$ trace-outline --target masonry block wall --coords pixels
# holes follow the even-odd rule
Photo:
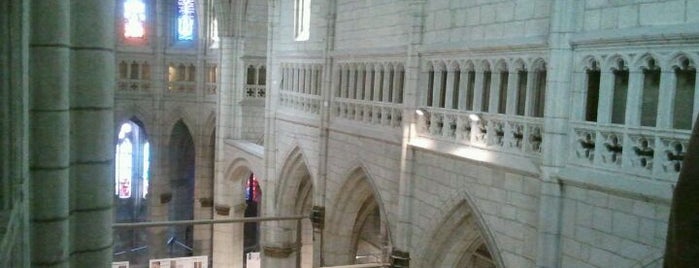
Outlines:
[[[295,196],[296,189],[279,187],[294,176],[309,176],[313,184],[313,205],[326,208],[326,226],[313,236],[334,239],[314,248],[314,260],[325,265],[352,263],[345,255],[356,250],[342,241],[359,237],[359,231],[346,222],[362,211],[347,203],[377,201],[381,224],[372,231],[385,234],[382,248],[385,258],[392,252],[409,252],[414,267],[660,267],[676,163],[663,158],[665,151],[679,155],[689,131],[660,124],[653,126],[639,124],[642,101],[638,96],[648,91],[639,75],[659,66],[666,82],[659,87],[672,91],[672,70],[693,70],[697,55],[692,45],[699,33],[695,30],[697,5],[692,1],[595,1],[553,0],[419,1],[311,1],[309,36],[305,41],[295,37],[302,0],[277,0],[270,3],[271,51],[267,54],[268,76],[266,134],[264,159],[247,159],[259,165],[264,160],[267,190],[276,196]],[[604,88],[608,86],[621,58],[634,76],[629,84],[627,125],[586,119],[590,90],[589,72],[600,69]],[[271,228],[263,242],[272,244],[290,239],[289,230]],[[293,255],[264,257],[267,265],[293,265]],[[290,215],[283,202],[265,206],[267,213]],[[670,117],[671,101],[661,98],[658,118]],[[309,174],[283,173],[291,164],[303,166]],[[368,199],[346,197],[351,188],[355,196],[373,196]],[[468,118],[470,113],[480,114],[482,123]],[[600,102],[598,111],[617,109]],[[399,86],[401,98],[389,98]],[[393,81],[397,75],[403,80],[399,85]],[[544,99],[526,90],[535,89]],[[233,159],[246,153],[225,156]],[[415,115],[416,108],[426,115]]]

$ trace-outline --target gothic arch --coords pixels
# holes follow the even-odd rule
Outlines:
[[[656,67],[665,68],[667,67],[663,64],[666,62],[662,56],[658,54],[651,52],[646,52],[639,55],[635,58],[634,58],[632,63],[629,63],[630,69],[641,70],[649,65],[649,60],[653,60]]]
[[[600,70],[601,66],[599,65],[603,62],[599,57],[592,55],[586,55],[580,62],[576,69],[577,69],[581,72],[585,72],[589,70]]]
[[[280,184],[274,201],[280,215],[296,215],[309,212],[308,204],[312,205],[313,191],[313,177],[310,172],[304,155],[300,147],[296,146],[287,154],[286,159],[280,173],[279,178]]]
[[[191,134],[195,145],[199,145],[199,138],[193,130],[197,130],[197,125],[194,123],[198,121],[193,117],[182,107],[177,107],[167,111],[164,113],[167,114],[164,118],[162,126],[163,128],[163,144],[169,144],[171,131],[178,122],[180,121],[187,127]]]
[[[683,69],[688,67],[691,68],[696,68],[696,64],[697,60],[695,54],[688,53],[680,51],[681,52],[676,52],[672,54],[667,58],[667,62],[661,66],[666,66],[673,69]],[[686,62],[687,66],[683,66]]]
[[[601,69],[604,71],[614,70],[618,70],[620,63],[620,61],[623,61],[624,65],[622,65],[626,68],[629,68],[629,64],[630,62],[628,58],[623,55],[617,54],[613,54],[606,58],[603,64]]]
[[[233,209],[237,206],[244,204],[244,190],[245,178],[247,178],[251,172],[256,173],[255,169],[247,159],[240,157],[238,157],[226,164],[226,168],[223,174],[223,178],[218,181],[217,185],[219,189],[216,189],[218,200],[215,200],[216,204],[227,206]]]
[[[493,267],[505,267],[496,242],[487,226],[480,211],[466,191],[455,191],[441,202],[441,209],[435,210],[428,218],[440,220],[424,232],[421,241],[426,241],[418,252],[429,253],[442,253],[429,255],[417,256],[419,260],[417,267],[471,267],[464,265],[477,252],[481,255],[485,255],[483,251],[487,252],[492,261]]]
[[[381,251],[388,247],[392,244],[390,226],[381,196],[367,170],[362,165],[350,170],[350,171],[341,185],[330,210],[326,222],[325,233],[328,241],[334,241],[334,248],[324,248],[326,265],[355,264],[361,242],[366,241],[361,237],[366,230],[364,226],[371,226],[369,219],[378,220],[378,228],[375,223],[373,232],[379,231],[379,241],[368,241],[378,248],[374,251]]]
[[[138,119],[142,123],[141,127],[147,126],[152,129],[154,125],[153,115],[149,113],[144,109],[136,105],[129,105],[126,107],[122,107],[122,109],[115,109],[114,120],[115,124],[114,125],[115,128],[114,133],[118,133],[120,125],[134,118]]]

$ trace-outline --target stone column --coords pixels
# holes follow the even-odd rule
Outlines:
[[[71,0],[71,43],[70,126],[70,152],[71,224],[72,232],[71,267],[108,267],[112,262],[112,232],[111,225],[113,221],[112,209],[113,195],[114,121],[113,116],[115,75],[114,56],[114,1],[93,1]]]
[[[32,98],[30,109],[31,122],[30,147],[30,161],[32,221],[31,235],[32,253],[32,266],[53,267],[85,267],[89,266],[106,267],[110,265],[112,253],[112,232],[113,146],[114,34],[114,2],[88,2],[75,0],[71,2],[35,1],[31,2],[31,17],[32,31],[30,45],[30,67],[32,75],[30,90]]]
[[[472,110],[475,111],[487,112],[482,110],[483,94],[484,72],[480,66],[476,66],[475,75],[474,89],[473,97],[474,95],[472,106]]]
[[[441,64],[434,67],[434,75],[432,91],[432,101],[431,106],[434,107],[440,107],[440,101],[442,97],[441,92],[442,86],[442,72],[446,70],[444,68]]]
[[[412,247],[413,197],[414,192],[413,177],[414,152],[409,145],[411,137],[417,134],[418,119],[415,112],[421,100],[420,91],[427,89],[427,81],[420,83],[420,65],[421,59],[418,49],[423,44],[424,14],[426,1],[412,1],[409,3],[410,27],[409,40],[405,70],[404,105],[403,113],[400,169],[398,207],[398,222],[396,226],[396,234],[390,258],[393,267],[409,267],[410,259],[409,251]],[[422,72],[424,78],[426,73]]]
[[[561,267],[561,217],[562,211],[561,186],[556,177],[565,160],[559,156],[561,151],[567,151],[568,139],[568,127],[569,113],[568,102],[559,100],[568,100],[570,95],[570,76],[572,65],[572,49],[569,41],[572,33],[575,28],[575,10],[580,7],[576,0],[562,0],[553,2],[550,26],[551,32],[549,38],[549,59],[546,86],[546,96],[545,103],[542,156],[543,160],[540,189],[536,262],[536,267]],[[535,72],[533,67],[530,72]]]
[[[667,129],[673,127],[674,101],[676,95],[677,85],[677,79],[674,68],[667,66],[661,70],[661,74],[658,105],[656,122],[656,126],[660,128]]]
[[[452,109],[452,104],[454,95],[455,69],[453,66],[449,66],[445,69],[447,69],[447,74],[445,96],[443,96],[445,99],[445,104],[443,108]]]
[[[641,120],[641,100],[643,92],[644,84],[644,76],[642,70],[636,66],[629,66],[629,78],[626,97],[625,114],[625,119],[624,123],[628,126],[640,126]]]
[[[69,181],[70,159],[70,117],[69,113],[70,55],[70,3],[65,1],[48,1],[36,0],[31,2],[31,30],[29,67],[32,76],[30,83],[29,163],[31,186],[31,226],[31,265],[46,267],[69,267],[70,245],[70,185]]]
[[[488,111],[484,111],[487,112],[494,113],[498,113],[500,96],[499,97],[500,90],[501,70],[496,67],[491,73],[489,97]]]
[[[456,109],[463,111],[471,109],[466,105],[472,102],[471,100],[467,100],[468,98],[468,86],[470,82],[469,78],[468,71],[465,66],[461,66],[460,71],[459,86],[455,89],[459,91],[458,96],[457,105]]]

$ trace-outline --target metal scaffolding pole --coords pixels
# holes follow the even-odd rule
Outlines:
[[[168,226],[179,225],[213,224],[228,223],[241,223],[252,222],[275,221],[296,220],[300,220],[309,217],[307,216],[302,216],[299,215],[295,216],[267,217],[249,217],[245,218],[225,219],[214,219],[192,220],[169,221],[147,222],[119,223],[113,223],[112,228],[116,229],[120,228],[149,227]]]

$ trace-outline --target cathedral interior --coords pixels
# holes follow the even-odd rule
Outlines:
[[[0,2],[0,172],[0,267],[118,267],[112,263],[128,263],[128,267],[156,267],[151,260],[204,257],[205,267],[250,267],[248,258],[257,253],[262,267],[471,267],[480,268],[557,267],[606,268],[611,267],[662,268],[673,194],[699,111],[696,63],[699,57],[699,0],[61,0],[7,0]]]

